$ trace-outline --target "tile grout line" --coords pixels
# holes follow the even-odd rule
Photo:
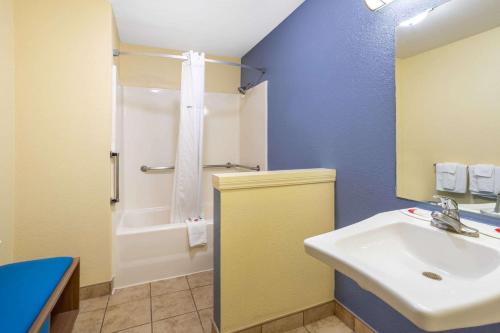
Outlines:
[[[205,308],[199,310],[196,304],[194,296],[193,289],[205,287],[212,285],[210,284],[202,285],[192,288],[189,283],[188,274],[182,277],[187,280],[188,289],[184,290],[179,290],[175,292],[162,294],[157,296],[172,294],[189,290],[190,295],[194,305],[194,311],[165,318],[164,319],[172,318],[190,313],[196,312],[197,317],[203,333],[204,331],[203,322],[202,322],[200,313],[198,312],[201,310],[205,310]],[[102,333],[104,326],[105,320],[107,316],[108,312],[110,306],[116,306],[135,301],[139,301],[145,298],[131,300],[124,302],[112,305],[110,305],[111,298],[112,294],[109,294],[105,305],[104,310],[103,318],[101,322],[99,332]],[[149,286],[150,311],[150,317],[151,333],[153,333],[153,322],[152,287],[152,283],[148,281],[147,285]],[[119,332],[136,327],[139,327],[143,325],[140,325],[124,328],[116,332]]]
[[[153,333],[153,313],[152,296],[152,284],[150,281],[149,285],[150,303],[150,332]]]
[[[190,294],[192,299],[195,307],[197,316],[202,330],[202,332],[204,332],[204,328],[202,323],[200,314],[197,306],[195,301],[191,286],[189,283],[189,280],[186,275],[186,280],[187,278]]]
[[[168,320],[179,317],[183,316],[197,312],[198,311],[190,311],[190,312],[179,314],[172,316],[160,319],[154,322],[156,323],[162,321]],[[141,326],[143,325],[138,325]],[[133,326],[136,327],[138,326]]]
[[[192,297],[195,307],[197,316],[201,326],[203,333],[204,331],[203,325],[202,323],[200,314],[198,309],[196,305],[196,303],[194,299],[194,296],[191,289],[190,288],[190,293]]]
[[[186,282],[188,286],[188,288],[184,289],[175,290],[164,292],[162,292],[158,294],[152,295],[152,284],[158,282],[166,281],[183,277],[188,281],[185,275],[180,277],[170,278],[162,280],[158,280],[151,282],[148,283],[151,284],[151,288],[150,295],[151,297],[155,297],[173,294],[185,291],[190,290],[190,287],[188,282]]]
[[[103,320],[102,318],[101,326],[99,332],[101,333],[104,325],[104,323],[106,316],[108,308],[110,297],[111,299],[111,294],[109,294],[108,297],[104,311]]]
[[[146,298],[134,299],[124,302],[112,305],[110,306],[119,306],[123,304],[140,301],[147,299],[149,297],[144,297]],[[109,304],[111,297],[111,293],[108,298],[107,305],[106,303],[105,313],[101,327],[100,332],[102,333],[103,326],[104,324],[104,319],[106,316],[108,310]],[[123,328],[122,328],[117,331],[113,331],[114,333],[118,333],[124,331],[134,328],[149,324],[147,323],[144,324],[140,324],[140,325]],[[150,288],[149,296],[150,300],[150,307],[151,305],[151,286],[149,286]],[[151,314],[150,316],[152,317],[152,308],[150,308]],[[152,322],[151,324],[151,331],[152,329]]]
[[[152,296],[151,294],[151,297],[158,297],[162,296],[171,295],[183,292],[189,291],[191,289],[187,288],[189,289],[178,290],[169,292],[165,292],[157,295]]]
[[[194,302],[194,298],[188,283],[188,289],[174,291],[174,292],[159,294],[161,295],[155,295],[154,297],[164,296],[169,295],[171,295],[183,292],[189,292],[193,301],[194,306],[194,310],[189,312],[183,313],[178,314],[159,319],[155,321],[152,319],[151,323],[166,320],[177,317],[198,312],[195,301]],[[187,276],[183,276],[183,277],[187,279]],[[152,296],[151,299],[152,301]]]

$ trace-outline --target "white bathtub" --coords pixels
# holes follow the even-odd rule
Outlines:
[[[208,219],[208,242],[207,246],[191,249],[188,244],[188,238],[185,224],[168,224],[170,212],[167,208],[150,208],[137,210],[125,211],[117,229],[115,237],[116,255],[114,288],[120,288],[133,285],[209,270],[213,268],[213,221]]]

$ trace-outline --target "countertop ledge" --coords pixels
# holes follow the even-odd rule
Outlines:
[[[271,171],[216,174],[212,178],[214,188],[220,191],[229,190],[255,188],[285,186],[335,182],[336,178],[336,169],[317,168],[319,169],[305,169],[289,170]]]

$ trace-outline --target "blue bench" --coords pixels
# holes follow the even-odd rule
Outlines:
[[[71,332],[75,320],[78,313],[79,303],[79,258],[57,257],[16,263],[0,266],[0,332],[21,333]]]

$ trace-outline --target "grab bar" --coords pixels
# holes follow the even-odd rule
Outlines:
[[[113,192],[113,196],[110,200],[111,205],[113,205],[119,202],[120,200],[119,176],[119,153],[114,152],[110,152],[110,158],[115,160],[114,161],[114,171]]]
[[[175,167],[149,167],[144,165],[140,167],[140,170],[145,173],[147,172],[154,171],[170,171],[175,169]]]
[[[213,168],[228,168],[228,169],[232,168],[236,168],[249,170],[254,171],[260,171],[260,166],[258,165],[254,167],[250,166],[242,165],[238,164],[234,164],[230,162],[227,162],[229,163],[218,165],[220,164],[210,165],[204,165],[203,168],[208,168],[206,169]]]
[[[258,165],[254,167],[245,165],[235,164],[229,162],[225,164],[204,165],[203,168],[207,169],[212,168],[223,168],[232,169],[230,168],[244,169],[254,171],[260,171],[260,166]],[[170,171],[175,170],[175,166],[161,167],[151,167],[144,165],[140,167],[140,170],[145,173],[150,172]]]

